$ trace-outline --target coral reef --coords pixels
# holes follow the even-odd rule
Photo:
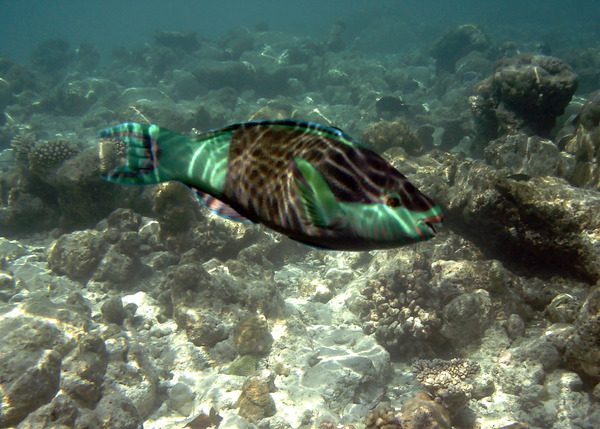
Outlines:
[[[591,377],[600,378],[600,285],[597,285],[589,294],[580,311],[575,322],[575,330],[569,337],[566,342],[565,358],[568,366],[582,375]]]
[[[267,320],[263,314],[249,314],[242,317],[234,329],[234,343],[239,354],[242,355],[264,355],[269,353],[273,341],[273,337],[269,331]]]
[[[246,354],[241,356],[233,362],[231,364],[229,368],[229,373],[233,375],[242,376],[246,377],[252,374],[257,369],[258,361],[258,357],[254,355]]]
[[[597,39],[577,27],[576,36],[540,34],[538,28],[505,23],[503,27],[464,25],[445,32],[436,21],[413,23],[382,5],[369,5],[356,16],[331,23],[321,38],[269,30],[270,23],[246,24],[215,38],[190,32],[158,31],[147,44],[114,48],[111,59],[90,43],[73,47],[58,38],[38,45],[28,66],[0,57],[0,172],[0,388],[4,396],[0,426],[160,428],[170,427],[301,428],[525,428],[600,427],[600,351],[598,326],[600,139]],[[337,127],[381,153],[444,209],[445,225],[431,242],[379,252],[326,252],[302,246],[260,226],[232,223],[204,210],[195,195],[179,182],[140,189],[114,186],[99,177],[122,162],[127,149],[121,141],[97,140],[97,131],[122,121],[152,122],[191,136],[238,121],[291,117]]]
[[[467,24],[450,30],[438,39],[431,50],[431,56],[436,59],[436,72],[439,74],[442,70],[453,74],[455,71],[455,65],[458,60],[473,51],[484,51],[490,47],[491,43],[490,37],[486,34],[477,25]]]
[[[364,133],[362,137],[362,141],[374,150],[380,153],[392,147],[401,147],[410,155],[417,155],[421,154],[423,150],[423,146],[415,134],[411,132],[407,123],[402,120],[397,120],[393,122],[382,121],[371,125]]]
[[[399,413],[393,407],[385,406],[381,406],[368,413],[365,419],[365,425],[367,429],[451,429],[450,417],[447,409],[442,405],[432,400],[426,393],[420,392],[415,397],[404,402]]]
[[[257,422],[265,417],[273,416],[276,410],[274,401],[270,393],[272,390],[269,381],[262,376],[256,376],[248,379],[244,382],[240,396],[237,403],[239,407],[239,415],[252,422]]]
[[[54,140],[52,141],[40,141],[33,145],[28,155],[28,164],[30,169],[38,174],[42,174],[48,170],[48,169],[55,168],[66,160],[71,158],[79,153],[79,149],[73,144],[64,140]]]
[[[37,142],[37,137],[34,133],[21,131],[21,132],[13,137],[10,144],[15,154],[16,160],[24,164],[24,165],[28,165],[29,161],[29,155]]]
[[[74,144],[65,140],[56,140],[50,141],[40,140],[32,133],[23,132],[16,135],[11,141],[11,146],[14,151],[17,160],[33,172],[40,175],[47,173],[48,170],[56,167],[66,160],[72,158],[80,152],[79,148]]]
[[[531,136],[521,132],[504,135],[490,142],[484,151],[484,157],[487,163],[499,169],[504,168],[514,174],[523,174],[531,177],[548,176],[561,177],[571,181],[574,175],[576,167],[576,158],[563,152],[550,140],[535,136]]]
[[[600,91],[595,91],[588,96],[579,114],[574,121],[575,131],[571,137],[566,143],[565,147],[565,151],[575,156],[577,161],[571,182],[578,186],[600,190],[600,169],[599,165],[600,157]]]
[[[405,260],[398,259],[396,273],[411,273],[406,276],[398,274],[391,276],[383,276],[367,281],[360,293],[365,297],[358,304],[367,321],[364,328],[368,334],[374,333],[377,340],[393,354],[404,355],[412,353],[421,348],[429,350],[427,343],[429,338],[438,336],[442,321],[437,298],[428,301],[429,294],[426,285],[430,277],[430,273],[423,269],[421,258],[411,252]]]
[[[412,363],[412,369],[417,378],[430,393],[452,411],[456,411],[466,404],[470,398],[474,388],[472,378],[480,371],[480,366],[475,362],[463,359],[456,358],[448,361],[437,359],[431,361],[425,360],[418,360]]]
[[[578,77],[570,66],[558,58],[540,55],[526,54],[515,57],[501,60],[496,63],[494,74],[475,86],[475,95],[468,100],[476,122],[478,138],[483,143],[518,129],[532,134],[548,137],[556,122],[556,118],[564,112],[578,86]]]

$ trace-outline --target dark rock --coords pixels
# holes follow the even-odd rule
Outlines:
[[[91,148],[62,163],[52,176],[43,179],[53,186],[55,199],[59,207],[60,221],[62,227],[69,228],[93,225],[98,221],[108,215],[117,203],[123,204],[131,194],[128,189],[116,191],[114,185],[102,179],[99,168],[101,164],[97,148]]]
[[[141,276],[146,274],[142,268],[139,255],[133,255],[124,253],[119,247],[119,242],[117,244],[110,246],[99,262],[94,273],[91,278],[95,281],[106,281],[115,284],[124,284],[136,276]]]
[[[242,90],[252,88],[254,84],[256,70],[251,64],[235,61],[206,61],[192,72],[202,87],[208,89],[218,89],[226,87],[230,87],[236,90]]]
[[[39,43],[31,55],[31,61],[34,66],[45,72],[52,74],[56,74],[68,65],[72,58],[72,54],[69,50],[69,44],[65,39],[59,38],[53,38]]]
[[[250,377],[244,384],[238,402],[239,410],[238,412],[240,416],[252,422],[257,422],[265,417],[273,416],[276,410],[274,401],[270,394],[268,382],[260,377]]]
[[[117,392],[113,392],[104,395],[96,407],[93,413],[92,420],[97,427],[105,428],[134,429],[143,429],[143,420],[132,401],[123,395]]]
[[[484,140],[508,133],[512,130],[517,129],[547,137],[556,123],[556,118],[564,112],[578,85],[578,78],[570,66],[557,58],[540,55],[527,54],[498,61],[495,65],[494,75],[486,79],[475,87],[475,94],[469,101],[476,121],[479,137]]]
[[[50,251],[48,262],[51,269],[58,274],[65,275],[74,280],[85,282],[90,278],[104,255],[106,244],[102,241],[102,236],[98,231],[90,230],[83,230],[63,235],[55,242]]]
[[[96,79],[92,80],[73,81],[65,83],[58,87],[53,108],[57,109],[65,115],[72,116],[84,115],[95,102],[99,99],[100,95],[105,88],[100,85],[100,81]]]
[[[14,425],[22,420],[31,412],[50,401],[54,396],[59,388],[61,361],[60,355],[54,351],[43,351],[36,362],[35,362],[23,372],[16,373],[10,382],[3,382],[3,402],[9,405],[4,407],[0,410],[0,426],[5,427]],[[15,372],[15,367],[5,367],[10,369]]]
[[[198,221],[203,218],[198,199],[194,195],[187,187],[177,182],[162,183],[154,189],[153,195],[153,210],[161,227],[159,233],[161,240],[172,242],[181,250],[190,239],[189,232]]]
[[[17,427],[17,429],[52,428],[65,428],[86,427],[78,425],[81,412],[74,401],[64,394],[58,394],[50,403],[39,408],[27,416]]]
[[[234,336],[233,340],[237,350],[240,355],[268,355],[273,341],[273,338],[269,331],[266,318],[262,315],[252,314],[248,314],[240,319],[234,330]]]
[[[374,124],[365,130],[361,139],[363,143],[367,144],[371,148],[379,153],[381,153],[393,147],[402,147],[409,155],[417,155],[421,153],[423,149],[422,144],[414,133],[411,132],[407,122],[402,120],[397,120],[393,122],[381,121]]]
[[[598,46],[590,47],[584,47],[573,46],[564,52],[564,58],[576,71],[580,79],[579,92],[585,94],[598,90],[600,86],[600,50]]]
[[[22,65],[18,64],[14,64],[6,73],[4,77],[10,84],[13,94],[18,94],[26,90],[34,90],[36,87],[36,80],[35,76],[31,70]]]
[[[499,169],[506,168],[513,174],[522,173],[532,177],[545,176],[553,176],[562,177],[568,180],[572,178],[575,167],[575,158],[563,153],[552,141],[536,136],[529,136],[523,133],[512,133],[503,136],[489,143],[484,152],[485,158],[487,163]]]
[[[74,67],[79,70],[85,72],[93,72],[97,67],[100,61],[100,54],[95,46],[89,43],[82,43],[74,50],[73,55],[73,59]]]
[[[84,407],[89,408],[93,408],[100,399],[102,392],[102,385],[107,368],[108,358],[108,354],[103,340],[95,335],[89,334],[83,336],[78,343],[78,347],[69,355],[64,359],[63,363],[61,385],[61,390]]]
[[[489,323],[490,308],[492,304],[488,292],[480,289],[470,293],[466,293],[458,296],[445,306],[442,313],[444,322],[441,331],[442,335],[451,340],[454,345],[458,348],[462,347],[479,338],[484,332]]]
[[[568,367],[574,370],[583,376],[598,379],[600,376],[600,284],[597,284],[590,292],[579,314],[575,323],[575,331],[567,338],[565,356]]]
[[[505,173],[496,170],[482,163],[462,160],[457,155],[433,154],[437,172],[424,177],[424,183],[430,182],[429,189],[421,183],[421,188],[443,208],[447,223],[456,227],[468,237],[481,245],[482,249],[501,261],[511,269],[560,274],[570,278],[577,278],[595,281],[600,275],[600,256],[595,237],[600,227],[600,220],[597,215],[600,205],[600,198],[596,192],[575,188],[562,179],[549,177],[518,181],[506,177]]]
[[[457,60],[466,55],[472,51],[483,51],[489,48],[490,44],[490,37],[486,34],[477,26],[469,24],[450,30],[438,39],[431,50],[432,57],[436,59],[436,72],[445,71],[451,73],[455,73],[455,64]]]
[[[190,308],[184,309],[180,305],[174,315],[177,323],[179,327],[184,329],[189,340],[196,346],[207,346],[212,347],[217,343],[226,339],[228,334],[223,323],[207,314],[203,314]]]
[[[565,151],[576,156],[577,162],[572,180],[575,185],[595,189],[600,189],[600,91],[595,91],[588,96],[585,103],[578,116],[574,119],[574,124],[576,128],[573,134],[568,140],[565,146]]]
[[[163,31],[155,31],[153,38],[157,45],[170,48],[176,51],[181,51],[188,54],[193,52],[198,49],[199,45],[196,32],[192,31],[184,32],[185,33],[174,31]]]
[[[126,312],[125,312],[121,298],[118,296],[112,296],[103,303],[101,307],[101,311],[105,321],[108,323],[114,323],[118,325],[122,324],[126,316]]]
[[[251,51],[254,47],[254,34],[244,27],[236,27],[231,30],[221,38],[218,41],[219,46],[222,48],[223,52],[227,57],[229,59],[237,60],[246,51]]]

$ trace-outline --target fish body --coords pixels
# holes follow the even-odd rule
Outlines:
[[[421,192],[384,159],[338,129],[307,122],[288,120],[268,120],[235,124],[192,138],[187,137],[157,126],[132,123],[121,124],[103,131],[101,137],[118,138],[128,143],[128,163],[103,176],[109,181],[122,184],[141,185],[176,180],[188,185],[212,211],[233,220],[260,223],[293,239],[315,247],[339,250],[366,250],[395,247],[427,240],[435,235],[432,224],[441,224],[443,217],[440,208]]]

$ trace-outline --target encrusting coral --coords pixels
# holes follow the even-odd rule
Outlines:
[[[590,377],[600,377],[600,283],[591,291],[580,312],[577,320],[575,324],[576,329],[568,338],[566,344],[566,351],[565,355],[568,366],[581,374]]]
[[[248,376],[256,370],[258,362],[258,357],[254,355],[244,355],[232,362],[229,368],[229,373],[232,375],[244,376]]]
[[[268,329],[268,324],[264,315],[258,314],[250,314],[243,317],[236,326],[234,334],[234,342],[237,350],[240,355],[254,354],[255,355],[264,355],[269,353],[273,340],[273,338]]]
[[[363,134],[362,141],[380,153],[392,147],[401,147],[410,155],[417,155],[421,154],[423,150],[423,146],[415,134],[411,132],[408,123],[402,120],[397,120],[393,122],[382,121],[372,124]]]
[[[449,411],[441,404],[434,400],[427,394],[423,392],[418,392],[415,397],[404,402],[402,406],[401,411],[397,412],[393,407],[384,405],[376,408],[368,413],[365,419],[365,423],[366,429],[450,429],[451,427]]]
[[[262,418],[271,416],[275,414],[275,403],[270,394],[271,388],[269,380],[262,376],[255,376],[246,380],[242,388],[242,392],[238,400],[239,410],[239,415],[249,421],[256,422]]]

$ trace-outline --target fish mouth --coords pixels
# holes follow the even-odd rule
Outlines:
[[[437,234],[437,230],[435,228],[433,223],[429,222],[425,222],[425,223],[429,229],[434,235]]]
[[[429,230],[433,235],[437,234],[437,230],[436,227],[441,227],[443,222],[443,214],[440,213],[438,214],[421,220],[425,223]]]

